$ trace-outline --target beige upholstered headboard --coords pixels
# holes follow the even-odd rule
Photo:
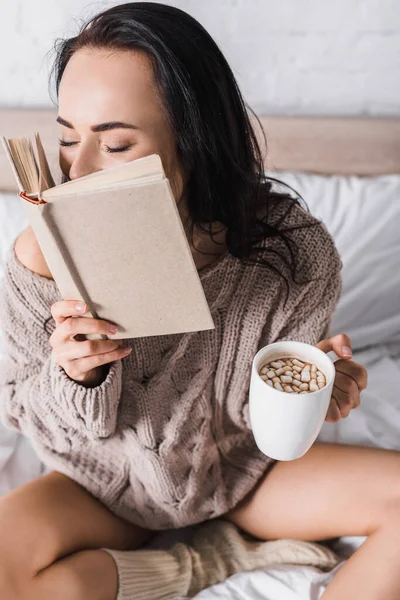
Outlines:
[[[332,174],[377,175],[389,173],[400,173],[400,118],[313,117],[279,117],[261,116],[260,120],[265,131],[268,147],[265,163],[266,169],[276,171],[288,170],[293,171],[303,171],[324,174]],[[0,108],[0,134],[9,137],[16,137],[20,135],[32,135],[35,131],[39,131],[52,167],[56,173],[58,162],[58,126],[55,121],[57,114],[56,109],[18,109]],[[4,152],[1,147],[0,156],[0,191],[16,191],[14,180]],[[256,131],[260,134],[258,125],[254,120]]]

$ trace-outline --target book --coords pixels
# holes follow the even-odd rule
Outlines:
[[[81,300],[87,303],[88,311],[82,316],[108,320],[118,326],[119,330],[111,339],[121,339],[189,332],[214,329],[214,323],[194,261],[168,178],[165,174],[160,156],[153,154],[56,185],[52,176],[39,134],[35,132],[34,143],[29,137],[1,139],[14,173],[20,199],[53,278],[64,300]],[[85,334],[86,339],[109,339],[105,334]]]

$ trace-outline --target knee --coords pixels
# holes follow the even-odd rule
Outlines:
[[[18,514],[18,506],[13,504],[7,495],[6,496],[0,499],[0,599],[17,600],[22,598],[26,598],[25,591],[25,585],[29,580],[34,572],[31,569],[32,564],[29,558],[29,548],[33,554],[34,550],[28,538],[24,539],[24,533],[22,524]]]
[[[376,501],[371,503],[367,509],[366,520],[366,531],[363,532],[363,535],[370,535],[383,530],[399,537],[400,539],[400,494],[398,497],[396,491]]]
[[[1,533],[0,540],[0,598],[6,600],[21,600],[22,598],[28,600],[29,596],[27,593],[28,584],[32,578],[32,572],[30,568],[30,563],[26,559],[23,547],[18,550],[18,545],[10,532],[9,523],[6,522],[4,513],[2,513],[3,506],[1,506],[0,513],[0,529]],[[14,528],[17,529],[18,525],[14,521]],[[15,536],[18,537],[17,531]]]
[[[40,529],[36,529],[35,534],[31,523],[28,523],[26,519],[20,519],[15,506],[10,508],[0,501],[0,600],[32,600],[54,598],[58,600],[87,600],[88,596],[84,594],[83,580],[79,571],[63,561],[58,562],[49,558],[52,553],[40,535]],[[31,527],[24,541],[24,526]]]
[[[377,517],[378,526],[374,529],[388,529],[400,537],[400,498],[396,501],[391,501],[380,513]]]
[[[13,562],[2,563],[0,569],[0,596],[1,600],[45,600],[56,598],[59,600],[88,600],[87,588],[85,588],[83,579],[79,571],[67,565],[57,566],[57,569],[52,573],[53,565],[34,576],[35,577],[28,576],[26,572],[21,571]]]
[[[14,572],[21,575],[26,574],[27,579],[33,577],[42,569],[47,567],[58,558],[57,554],[60,544],[56,527],[52,525],[46,517],[44,509],[39,510],[21,493],[15,493],[23,490],[18,489],[0,499],[0,565],[7,565],[7,570],[10,574]],[[2,598],[8,598],[8,596],[0,596]]]
[[[0,558],[0,598],[10,600],[19,600],[24,597],[23,592],[21,585],[24,577],[14,568],[10,568],[10,565],[3,561],[2,555]]]

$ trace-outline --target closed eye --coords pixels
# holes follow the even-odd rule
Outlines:
[[[65,146],[68,147],[73,145],[77,143],[78,142],[68,142],[61,139],[59,139],[59,143],[61,146]]]
[[[113,153],[119,152],[123,152],[131,148],[132,144],[129,144],[124,146],[113,148],[106,146],[106,152]],[[60,146],[66,147],[70,147],[78,143],[79,142],[68,142],[61,139],[59,139],[59,142]]]
[[[131,149],[131,144],[124,146],[115,148],[111,148],[107,146],[106,147],[106,151],[112,153],[118,152],[122,152],[127,151],[130,147]]]

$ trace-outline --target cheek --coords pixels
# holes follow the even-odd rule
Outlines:
[[[184,174],[183,169],[178,158],[175,148],[170,148],[165,152],[160,154],[166,176],[169,179],[175,200],[178,202],[182,194],[184,185]]]
[[[169,140],[165,142],[162,138],[158,140],[145,140],[142,144],[138,144],[134,150],[134,156],[129,160],[131,160],[152,154],[157,154],[160,156],[165,174],[169,181],[175,198],[177,202],[183,192],[184,175],[177,154],[175,144]]]
[[[177,203],[178,202],[182,194],[183,190],[183,178],[181,172],[178,170],[176,170],[173,175],[169,178],[170,180],[171,188],[175,199]]]

